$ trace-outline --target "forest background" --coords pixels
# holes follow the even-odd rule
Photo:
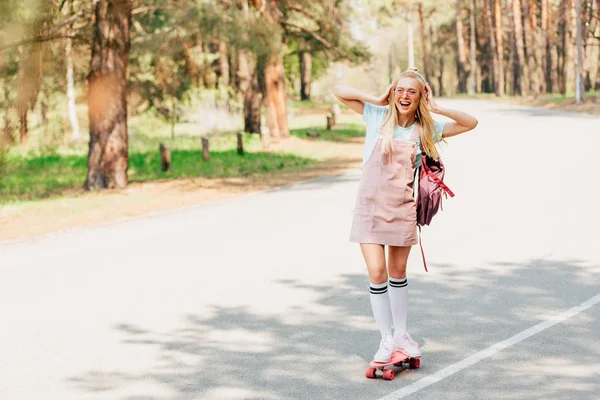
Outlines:
[[[600,8],[597,0],[457,0],[453,2],[384,0],[87,0],[1,0],[0,7],[0,219],[5,227],[0,236],[7,239],[206,201],[334,172],[358,165],[363,129],[360,119],[337,106],[330,89],[337,83],[347,84],[378,94],[398,73],[415,65],[430,83],[437,97],[481,97],[600,114]]]

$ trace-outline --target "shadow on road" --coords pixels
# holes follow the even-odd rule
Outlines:
[[[150,346],[159,350],[160,356],[152,367],[139,376],[115,371],[88,371],[70,380],[83,392],[107,391],[149,380],[186,399],[238,398],[251,399],[301,399],[308,398],[331,399],[363,399],[365,390],[375,399],[379,393],[389,392],[430,374],[538,323],[547,317],[577,305],[598,293],[598,283],[590,265],[578,260],[558,262],[539,259],[524,264],[490,263],[467,272],[451,264],[433,264],[428,275],[409,280],[411,301],[409,323],[417,340],[426,342],[423,367],[419,370],[406,370],[401,378],[384,387],[363,377],[365,366],[379,343],[368,300],[366,275],[344,275],[335,286],[306,284],[293,280],[276,281],[272,285],[283,285],[290,291],[310,291],[317,300],[287,311],[285,315],[260,315],[243,308],[214,308],[213,316],[191,315],[185,316],[185,328],[165,334],[130,325],[125,321],[114,328],[122,335],[122,340],[132,346]],[[535,398],[563,398],[567,387],[572,398],[592,398],[600,389],[597,377],[584,369],[568,372],[576,364],[597,364],[600,357],[600,346],[590,346],[582,338],[593,337],[599,321],[584,312],[585,323],[575,326],[577,335],[553,337],[543,340],[543,351],[526,341],[518,344],[520,357],[525,360],[549,354],[554,373],[544,373],[543,367],[519,368],[516,360],[504,363],[489,376],[489,370],[474,367],[461,372],[468,381],[484,382],[487,393],[500,393],[507,388],[497,376],[509,376],[514,388],[526,388],[551,376],[548,385],[536,386]],[[483,387],[466,384],[455,397],[469,393],[476,395]],[[494,357],[501,358],[510,353],[508,349]],[[580,354],[576,362],[569,354]],[[428,389],[435,393],[437,384]],[[164,398],[147,396],[143,399]]]

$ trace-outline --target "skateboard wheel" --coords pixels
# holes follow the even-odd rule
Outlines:
[[[420,367],[420,358],[412,358],[409,360],[409,364],[410,368],[417,369]]]
[[[393,369],[388,369],[383,371],[383,379],[386,380],[393,380],[395,376],[395,373]]]
[[[366,377],[372,379],[374,379],[376,377],[375,372],[376,374],[376,369],[374,368],[367,368],[366,371]]]

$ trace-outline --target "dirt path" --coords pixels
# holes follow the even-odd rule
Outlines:
[[[67,192],[64,197],[40,201],[0,207],[0,241],[16,240],[56,231],[114,221],[161,211],[226,199],[237,195],[266,189],[290,183],[338,173],[360,165],[362,146],[362,140],[350,143],[335,143],[320,141],[302,140],[294,136],[279,143],[271,144],[269,151],[280,151],[317,159],[319,163],[301,170],[258,175],[244,178],[221,179],[191,178],[140,183],[132,183],[124,190],[108,190],[101,193],[88,193],[80,189]]]

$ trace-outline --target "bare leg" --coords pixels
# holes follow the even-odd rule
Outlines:
[[[381,284],[387,282],[387,274],[385,254],[385,247],[379,244],[365,243],[360,243],[361,250],[366,263],[370,282],[376,284]]]
[[[412,247],[410,246],[404,246],[400,247],[396,246],[388,246],[388,270],[390,277],[400,280],[406,278],[406,274],[407,262],[410,251]]]

